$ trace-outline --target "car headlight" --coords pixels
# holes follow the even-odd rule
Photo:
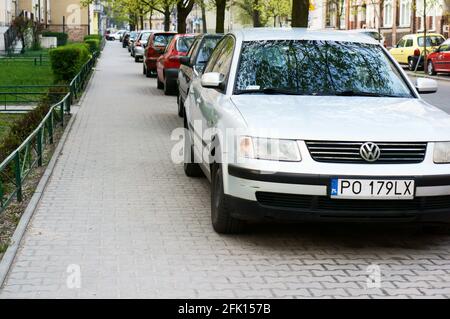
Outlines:
[[[245,136],[240,138],[239,143],[239,155],[242,157],[247,158],[278,161],[292,161],[296,162],[301,161],[301,154],[297,143],[295,140],[259,138]]]
[[[447,163],[446,164],[450,163],[450,142],[436,142],[434,148],[434,163],[441,164]]]

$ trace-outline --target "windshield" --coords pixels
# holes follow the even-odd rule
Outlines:
[[[405,97],[411,97],[411,92],[399,72],[390,61],[380,46],[371,44],[345,42],[300,40],[272,40],[270,41],[258,41],[244,42],[242,49],[236,80],[236,94],[267,91],[266,92],[311,95],[367,95]]]
[[[170,42],[174,36],[174,34],[156,34],[154,38],[154,46],[157,47],[166,47]]]
[[[444,38],[440,36],[427,36],[426,39],[427,39],[426,44],[428,46],[438,46],[444,42]],[[423,47],[424,45],[424,37],[422,36],[420,37],[418,37],[418,46]]]
[[[187,52],[188,52],[195,39],[194,37],[180,37],[177,42],[176,45],[176,47],[177,51],[186,53]]]

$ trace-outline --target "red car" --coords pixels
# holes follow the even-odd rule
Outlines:
[[[430,75],[434,75],[438,72],[450,72],[450,39],[448,39],[439,46],[437,50],[429,54],[427,58],[427,73]]]
[[[176,33],[174,32],[155,32],[157,33],[152,33],[149,39],[144,53],[143,62],[143,72],[147,77],[151,77],[152,75],[156,74],[157,66],[157,60],[164,52],[167,46],[172,40]]]
[[[195,35],[191,34],[176,34],[166,49],[163,55],[160,56],[157,61],[157,85],[158,89],[164,89],[164,93],[167,95],[176,95],[178,87],[177,85],[178,73],[180,65],[179,56],[185,56],[195,39]]]

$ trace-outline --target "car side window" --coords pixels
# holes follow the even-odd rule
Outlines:
[[[210,72],[215,72],[219,73],[223,75],[226,80],[228,76],[231,65],[234,49],[234,38],[230,36],[224,39],[221,43],[220,53],[215,60]]]
[[[211,55],[209,60],[205,68],[205,73],[212,72],[212,70],[214,66],[222,51],[224,44],[226,40],[222,40],[217,46]]]
[[[405,45],[405,47],[412,47],[413,45],[413,40],[411,39],[407,39]]]
[[[187,53],[187,56],[191,57],[191,61],[190,59],[191,64],[193,64],[193,58],[196,53],[197,49],[198,46],[201,41],[198,39],[196,39]]]
[[[450,52],[450,44],[443,44],[445,45],[441,45],[439,49],[440,52]]]
[[[402,39],[398,42],[397,47],[397,48],[401,48],[405,46],[406,40],[404,39]]]

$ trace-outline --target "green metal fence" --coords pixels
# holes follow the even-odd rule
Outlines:
[[[17,108],[21,106],[34,105],[41,101],[43,97],[50,94],[56,97],[63,96],[70,91],[69,89],[69,85],[14,85],[12,86],[0,86],[0,103],[1,107],[0,112],[8,111],[21,112],[26,112],[30,110],[30,108]],[[16,108],[10,108],[10,106],[15,106]]]
[[[12,201],[16,198],[19,203],[23,200],[23,186],[27,178],[36,167],[42,166],[44,162],[45,146],[54,143],[54,133],[57,126],[65,127],[65,114],[70,114],[71,110],[71,106],[85,88],[93,68],[99,55],[97,52],[83,67],[80,72],[69,85],[69,92],[57,103],[51,106],[49,111],[33,133],[29,135],[21,145],[0,164],[0,213],[4,211]]]

